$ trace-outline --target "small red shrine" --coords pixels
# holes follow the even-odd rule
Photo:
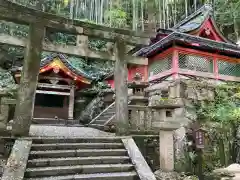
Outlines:
[[[131,81],[134,74],[139,73],[143,76],[143,81],[148,81],[152,83],[164,80],[180,78],[185,78],[194,76],[219,80],[240,82],[240,48],[234,43],[223,36],[216,25],[213,15],[212,7],[209,5],[204,5],[204,6],[170,29],[158,29],[156,37],[151,38],[151,42],[148,46],[135,51],[134,55],[148,58],[148,66],[129,67],[128,72],[128,80]],[[109,77],[105,80],[113,87],[114,87],[113,77]]]
[[[76,68],[68,61],[66,56],[59,54],[55,54],[43,59],[41,62],[37,88],[36,93],[35,101],[33,118],[54,119],[67,119],[72,120],[74,115],[73,113],[74,109],[74,103],[75,91],[84,88],[91,86],[92,79],[78,68]],[[21,68],[14,71],[14,77],[16,82],[19,83],[21,75]]]

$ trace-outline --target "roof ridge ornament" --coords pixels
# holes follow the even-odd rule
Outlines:
[[[209,3],[205,3],[207,4],[204,4],[204,7],[206,11],[209,11],[207,12],[211,15],[213,15],[213,10],[214,12],[213,5]]]

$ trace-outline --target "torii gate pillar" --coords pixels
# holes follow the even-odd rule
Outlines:
[[[127,68],[126,49],[126,44],[123,38],[117,36],[114,49],[116,59],[115,66],[114,78],[116,95],[115,104],[116,102],[116,114],[115,118],[116,122],[116,134],[121,135],[126,135],[129,133],[129,129],[128,108],[128,89],[127,82],[128,72]]]

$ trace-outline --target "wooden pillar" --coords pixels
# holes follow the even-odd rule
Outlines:
[[[174,80],[178,79],[179,75],[178,72],[179,74],[179,55],[178,50],[174,50],[173,52],[172,61],[172,68],[173,76]]]
[[[213,71],[215,79],[218,80],[219,78],[218,65],[217,59],[215,56],[213,59]]]
[[[28,135],[31,123],[33,111],[33,107],[38,79],[38,77],[40,66],[41,57],[42,49],[42,43],[45,33],[45,28],[39,20],[35,24],[31,24],[29,30],[28,40],[25,52],[23,70],[22,69],[20,85],[18,92],[18,100],[16,106],[13,124],[12,131],[13,135]]]
[[[114,49],[116,62],[115,63],[115,68],[114,77],[116,96],[115,100],[116,104],[116,133],[119,135],[124,135],[128,134],[129,130],[128,109],[128,93],[127,78],[128,72],[127,68],[126,51],[126,45],[124,41],[121,37],[117,37]]]
[[[75,88],[73,85],[70,90],[69,103],[69,104],[68,119],[71,120],[73,120],[74,116],[73,118],[74,110],[74,101],[75,93],[74,95]]]

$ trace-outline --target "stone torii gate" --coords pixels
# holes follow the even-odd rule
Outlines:
[[[137,33],[132,31],[107,27],[69,19],[52,14],[46,13],[23,6],[13,3],[7,0],[0,0],[0,20],[2,20],[29,26],[28,40],[5,35],[0,35],[0,44],[6,44],[25,47],[24,65],[22,73],[20,86],[18,92],[18,101],[16,107],[12,133],[16,136],[28,136],[33,110],[33,106],[40,65],[40,62],[42,49],[47,51],[64,53],[72,55],[82,56],[101,59],[107,59],[115,61],[115,70],[116,108],[117,134],[122,135],[128,132],[128,101],[127,96],[128,92],[127,81],[127,63],[147,65],[147,59],[127,55],[127,46],[145,45],[149,44],[150,34]],[[44,42],[45,31],[49,30],[56,32],[65,32],[69,34],[77,35],[77,39],[76,46],[68,46],[56,45]],[[89,49],[87,45],[88,37],[107,40],[114,50],[114,52],[96,52]]]

